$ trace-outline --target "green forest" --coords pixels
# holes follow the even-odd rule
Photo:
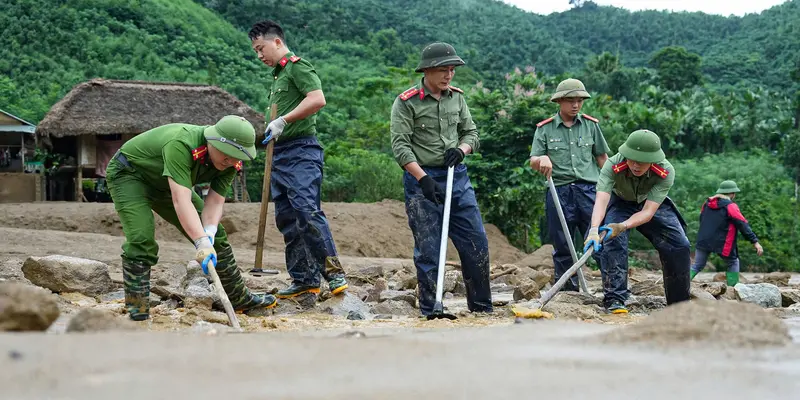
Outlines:
[[[37,124],[54,104],[76,84],[97,77],[216,84],[264,113],[271,71],[256,58],[246,34],[253,22],[270,17],[283,25],[290,49],[314,64],[323,82],[327,105],[318,116],[318,129],[326,150],[323,201],[368,202],[402,198],[401,170],[390,155],[389,113],[395,96],[417,82],[419,75],[413,72],[423,45],[437,40],[451,42],[468,65],[458,68],[453,84],[464,89],[482,139],[481,152],[466,159],[485,221],[495,224],[520,248],[530,252],[541,245],[545,181],[526,166],[535,124],[556,112],[556,106],[547,100],[559,81],[571,76],[583,80],[593,97],[584,104],[584,112],[597,118],[614,153],[630,132],[644,127],[659,134],[678,178],[670,193],[689,225],[689,239],[694,242],[701,204],[722,179],[735,179],[743,191],[736,200],[766,249],[760,258],[746,242],[739,240],[743,271],[800,270],[800,258],[793,248],[800,238],[800,204],[797,199],[800,173],[800,0],[792,0],[755,15],[725,17],[700,13],[634,12],[587,2],[568,11],[544,16],[529,13],[495,0],[129,0],[0,0],[0,108]],[[264,153],[247,167],[250,198],[260,200]],[[648,251],[651,247],[642,237],[634,235],[632,247]]]

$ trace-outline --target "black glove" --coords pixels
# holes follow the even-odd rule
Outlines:
[[[422,189],[425,198],[437,205],[444,204],[445,200],[445,191],[428,175],[426,175],[418,181]]]
[[[460,148],[456,147],[457,148],[451,148],[445,151],[444,158],[445,166],[452,167],[457,165],[462,162],[465,156],[464,152]]]

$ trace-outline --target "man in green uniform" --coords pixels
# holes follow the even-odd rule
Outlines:
[[[592,216],[590,230],[585,242],[584,252],[591,246],[598,252],[604,290],[604,305],[610,313],[628,313],[624,303],[628,297],[628,230],[635,228],[652,243],[658,252],[662,265],[667,305],[688,300],[690,283],[689,269],[690,265],[690,244],[686,235],[686,225],[679,212],[667,195],[674,182],[675,174],[673,166],[666,160],[659,137],[649,130],[638,130],[630,134],[619,150],[602,168],[597,186],[597,193]],[[601,246],[600,231],[608,232]],[[599,227],[605,218],[606,226]]]
[[[582,82],[576,79],[566,79],[558,85],[550,101],[559,103],[559,111],[553,116],[538,123],[534,135],[530,156],[530,166],[544,175],[552,178],[570,236],[565,235],[551,193],[545,193],[545,209],[549,236],[553,244],[554,279],[557,281],[574,263],[568,245],[577,229],[583,237],[588,231],[596,194],[595,187],[601,169],[608,158],[609,148],[596,118],[580,113],[584,100],[590,97]],[[561,290],[570,291],[578,291],[577,278],[574,274]]]
[[[165,220],[179,229],[183,235],[193,242],[197,251],[195,259],[200,265],[213,261],[224,289],[234,308],[243,311],[259,307],[273,307],[277,301],[273,295],[254,295],[245,286],[223,227],[219,222],[222,216],[225,196],[243,160],[252,160],[255,156],[255,132],[251,124],[244,118],[232,115],[224,117],[211,127],[176,123],[164,125],[145,132],[126,142],[109,162],[107,172],[108,187],[125,234],[122,257],[125,303],[131,319],[139,321],[149,318],[150,269],[158,262],[158,245],[155,239],[154,211]],[[205,202],[191,189],[196,184],[210,181],[210,190]]]
[[[444,43],[433,43],[423,49],[421,62],[415,72],[423,72],[424,76],[419,84],[405,91],[395,99],[391,113],[391,136],[394,158],[404,170],[405,205],[415,243],[414,256],[419,286],[421,313],[426,316],[432,313],[435,299],[439,251],[442,229],[444,201],[448,167],[454,167],[449,236],[458,251],[461,262],[469,310],[475,312],[489,312],[493,311],[489,281],[489,253],[488,242],[475,196],[463,160],[465,155],[478,150],[479,141],[477,129],[465,100],[462,90],[450,85],[456,67],[465,64],[451,45]]]
[[[321,208],[321,185],[323,174],[323,150],[316,138],[316,113],[326,104],[320,80],[314,68],[308,61],[297,56],[287,48],[283,30],[277,23],[268,20],[256,23],[249,32],[252,46],[260,60],[269,67],[273,67],[273,80],[268,102],[277,105],[278,117],[270,122],[266,130],[264,144],[271,140],[275,140],[271,181],[271,193],[275,206],[276,225],[283,235],[286,247],[285,254],[287,269],[293,280],[292,286],[278,292],[278,298],[289,298],[306,293],[319,293],[320,275],[328,281],[329,289],[334,295],[343,292],[348,287],[325,214]]]

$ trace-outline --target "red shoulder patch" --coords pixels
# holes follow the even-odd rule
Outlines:
[[[241,171],[243,167],[243,163],[240,159],[234,166],[234,167],[237,171]]]
[[[294,55],[289,58],[289,60],[294,63],[295,63],[301,59],[301,58],[295,55]]]
[[[417,87],[413,87],[409,89],[400,94],[399,96],[401,100],[405,101],[409,99],[421,91]]]
[[[554,119],[554,117],[550,117],[550,118],[544,120],[540,122],[536,125],[538,127],[536,128],[541,127],[553,121]]]
[[[664,179],[669,175],[669,171],[662,167],[656,164],[651,164],[650,169],[650,170],[654,172],[660,177]]]
[[[629,168],[625,160],[622,161],[612,166],[612,169],[614,173],[620,173],[628,169]]]
[[[596,122],[594,123],[599,123],[599,121],[598,119],[587,114],[582,114],[584,118],[589,119],[591,121]]]
[[[288,59],[285,57],[284,57],[279,61],[279,65],[282,67],[286,67],[284,66],[288,63]]]
[[[453,86],[448,86],[450,87],[448,88],[452,90],[463,94],[464,92],[463,90],[457,87]]]
[[[202,145],[192,150],[192,158],[195,162],[197,160],[205,157],[207,153],[207,145]]]

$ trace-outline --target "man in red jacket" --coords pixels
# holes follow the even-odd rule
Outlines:
[[[754,246],[759,256],[763,255],[763,249],[754,233],[738,207],[733,201],[736,193],[741,191],[734,181],[727,180],[722,182],[715,195],[708,198],[701,208],[700,225],[697,237],[695,261],[691,268],[691,279],[704,268],[710,253],[717,253],[727,264],[728,268],[726,278],[728,286],[735,286],[739,279],[739,264],[737,244],[737,231],[742,233]]]

